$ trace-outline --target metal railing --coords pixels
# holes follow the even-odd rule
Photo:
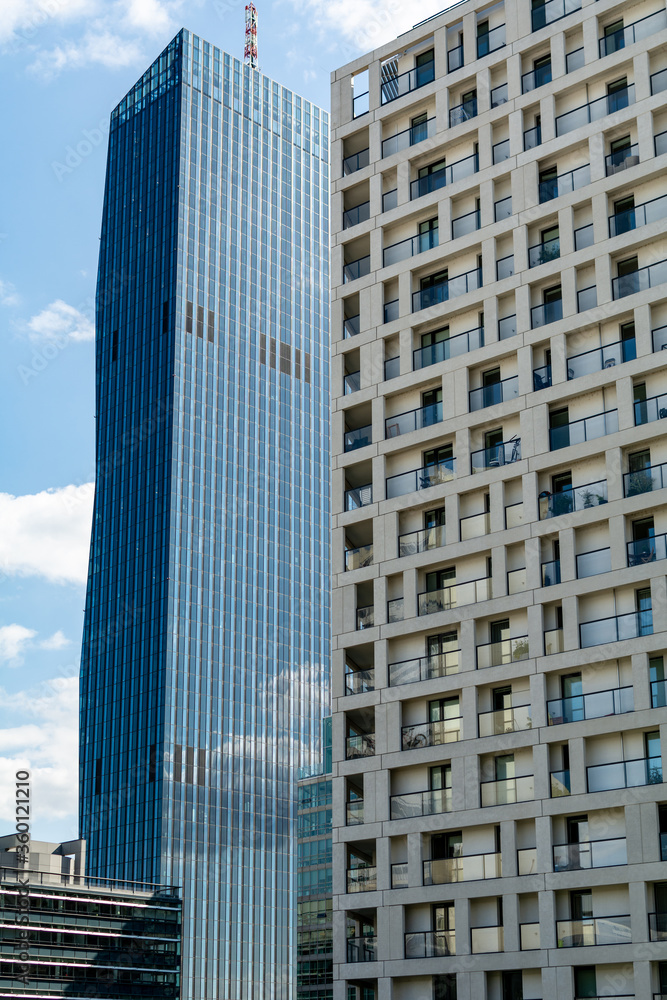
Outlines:
[[[661,155],[667,152],[667,131],[663,131],[663,132],[656,134],[654,138],[654,150],[656,157]]]
[[[382,158],[385,158],[399,151],[406,149],[434,136],[436,131],[436,120],[435,116],[423,122],[417,123],[406,129],[382,140]]]
[[[439,246],[439,234],[438,229],[432,229],[427,232],[402,240],[383,249],[383,266],[386,267]]]
[[[372,483],[366,485],[346,490],[344,494],[345,510],[348,511],[359,509],[372,503],[373,498],[372,493]]]
[[[622,49],[631,44],[667,27],[667,16],[664,8],[605,35],[599,39],[599,53],[601,58]]]
[[[435,63],[433,59],[399,75],[384,80],[381,84],[381,104],[385,105],[403,96],[432,82],[435,78]]]
[[[506,161],[510,156],[510,141],[509,138],[492,145],[492,162],[494,165]]]
[[[555,238],[529,247],[528,254],[528,260],[530,268],[549,262],[560,257],[560,243],[559,236]]]
[[[382,199],[382,211],[386,212],[396,208],[398,204],[398,192],[397,188],[383,192]]]
[[[498,336],[499,340],[504,340],[516,335],[517,331],[517,326],[516,313],[508,316],[500,318],[498,321]]]
[[[344,374],[344,394],[347,395],[359,391],[361,387],[360,380],[360,371]]]
[[[548,64],[521,75],[522,93],[523,95],[543,85],[550,83],[552,79],[552,70],[551,63]]]
[[[663,393],[634,403],[634,411],[635,425],[637,426],[658,420],[663,419],[667,417],[667,393]]]
[[[532,728],[531,711],[531,705],[523,705],[478,714],[478,725],[480,738],[527,730]]]
[[[538,125],[523,131],[524,152],[539,146],[542,140],[541,135],[541,125]]]
[[[553,845],[553,872],[583,870],[627,864],[627,842],[625,837],[568,844],[561,844]]]
[[[508,99],[508,84],[504,83],[497,86],[490,91],[490,107],[493,109],[507,103]]]
[[[560,920],[556,922],[557,948],[581,947],[599,945],[630,944],[632,939],[631,930],[631,918],[629,914],[608,916],[584,918],[579,920]]]
[[[607,484],[606,480],[579,486],[572,486],[560,492],[540,498],[540,520],[600,505],[607,502]]]
[[[14,867],[0,866],[0,881],[15,882],[27,880],[31,886],[50,886],[92,889],[105,889],[113,891],[125,891],[169,897],[177,899],[181,894],[180,886],[166,884],[79,874],[43,871],[24,867]]]
[[[375,755],[375,734],[371,733],[350,735],[346,739],[346,760]]]
[[[395,686],[448,676],[459,672],[459,649],[454,649],[443,653],[410,659],[389,664],[389,686]]]
[[[623,474],[624,494],[625,497],[651,492],[664,488],[667,484],[667,463],[660,464],[649,466],[644,469],[633,472]]]
[[[392,358],[387,358],[384,363],[384,380],[390,380],[399,376],[400,374],[400,355]]]
[[[539,202],[544,203],[572,192],[590,183],[590,164],[585,164],[581,166],[549,179],[539,181]]]
[[[574,230],[574,240],[575,250],[577,251],[588,247],[594,245],[594,228],[593,223],[591,223]]]
[[[344,451],[347,452],[361,448],[366,446],[372,442],[372,425],[366,425],[361,427],[344,431]]]
[[[357,799],[346,802],[346,825],[350,826],[363,824],[364,820],[364,799]]]
[[[484,33],[477,36],[477,58],[481,58],[505,46],[506,40],[505,24],[501,24]]]
[[[445,545],[445,524],[441,525],[436,525],[415,531],[403,534],[398,537],[398,551],[399,557],[407,556],[437,548]]]
[[[412,311],[416,312],[451,299],[481,288],[483,284],[481,267],[480,267],[418,290],[412,294]]]
[[[443,402],[438,402],[385,418],[385,438],[390,439],[418,430],[431,426],[442,421],[443,417]]]
[[[562,426],[550,428],[549,433],[551,450],[558,450],[568,446],[592,440],[618,431],[618,411],[614,409],[601,412],[587,417],[572,421]]]
[[[512,213],[512,198],[511,195],[494,202],[494,221],[498,222],[511,217]]]
[[[529,658],[529,647],[527,634],[489,643],[481,644],[476,647],[478,669],[484,669],[490,667],[524,660]]]
[[[598,120],[608,115],[630,106],[635,103],[635,92],[634,83],[622,88],[556,117],[556,135],[560,136],[582,126]]]
[[[580,312],[597,307],[597,289],[595,285],[593,285],[577,291],[577,311]]]
[[[641,565],[661,560],[667,559],[667,534],[662,533],[646,539],[627,542],[627,554],[628,566],[632,566]]]
[[[365,669],[349,670],[345,673],[345,695],[352,695],[374,691],[375,689],[375,672],[373,667]]]
[[[399,597],[387,601],[387,619],[388,623],[392,623],[404,620],[404,597]]]
[[[455,239],[473,232],[479,230],[481,225],[480,218],[480,210],[475,210],[451,220],[452,233],[452,238]]]
[[[478,112],[478,103],[476,98],[472,98],[449,110],[449,127],[451,128],[463,123],[477,116]]]
[[[433,860],[423,861],[423,885],[437,885],[497,878],[502,877],[502,862],[500,853],[488,853]]]
[[[369,147],[343,158],[343,175],[346,176],[359,170],[369,165]]]
[[[347,892],[375,891],[377,887],[377,870],[376,866],[368,865],[365,865],[354,868],[347,869]]]
[[[370,543],[363,546],[345,550],[345,571],[351,571],[372,565],[373,561],[373,545]]]
[[[514,275],[514,255],[512,254],[496,260],[496,280],[500,281],[506,278]]]
[[[359,117],[369,112],[369,90],[356,95],[353,93],[352,101],[353,109],[353,118]]]
[[[361,630],[373,627],[374,625],[374,606],[368,606],[364,607],[358,607],[356,610],[356,629]]]
[[[525,775],[499,780],[480,782],[481,800],[481,806],[485,807],[529,801],[534,800],[534,775]]]
[[[667,90],[667,68],[655,72],[650,76],[651,94],[653,95]]]
[[[560,559],[557,559],[541,563],[541,570],[542,586],[545,587],[556,585],[561,583],[561,566]]]
[[[633,338],[625,341],[620,340],[610,344],[595,348],[567,358],[567,371],[568,379],[573,379],[624,363],[636,357],[636,342]]]
[[[360,316],[357,314],[356,316],[344,317],[343,322],[343,333],[344,339],[347,339],[357,335],[360,333]]]
[[[495,925],[493,926],[471,927],[471,954],[499,953],[504,951],[504,927]]]
[[[550,797],[561,797],[571,795],[571,782],[569,769],[559,770],[550,772]]]
[[[623,149],[615,151],[605,156],[605,175],[609,176],[626,169],[639,163],[639,144],[634,144]]]
[[[366,221],[370,218],[370,200],[343,211],[343,229],[347,229]]]
[[[591,550],[585,553],[576,554],[576,571],[577,579],[581,579],[611,571],[611,550],[608,546],[597,550]]]
[[[612,279],[612,296],[614,300],[643,291],[662,283],[667,282],[667,259],[655,263],[626,274],[618,276]]]
[[[468,582],[455,584],[435,590],[418,594],[418,612],[419,616],[434,614],[455,608],[492,599],[492,582],[491,577],[484,577]]]
[[[454,457],[436,465],[424,467],[404,473],[397,474],[386,479],[386,498],[390,499],[420,490],[451,481],[455,477],[456,461]]]
[[[545,26],[563,18],[581,9],[581,0],[546,0],[546,3],[534,4],[531,11],[531,22],[532,30],[536,31]]]
[[[513,438],[508,441],[471,452],[471,468],[473,474],[488,469],[515,463],[521,459],[521,438]]]
[[[609,232],[610,238],[636,229],[667,217],[667,195],[663,195],[635,206],[628,210],[616,213],[608,217]]]
[[[421,197],[436,190],[472,175],[479,171],[479,160],[477,152],[443,167],[411,182],[410,189],[411,200]]]
[[[652,342],[653,352],[655,352],[667,349],[667,325],[652,330]]]
[[[366,936],[347,938],[346,944],[347,950],[347,963],[372,962],[377,961],[377,937],[368,935]]]
[[[408,886],[408,862],[391,863],[391,889],[406,887]]]
[[[554,322],[561,320],[563,316],[562,303],[562,298],[547,302],[537,306],[531,307],[531,329],[536,329]]]
[[[384,303],[383,316],[383,320],[385,324],[393,321],[399,319],[399,304],[400,300],[398,298]]]
[[[505,525],[506,529],[517,527],[524,523],[524,514],[523,501],[505,506]]]
[[[464,64],[464,57],[463,44],[447,51],[447,62],[448,72],[452,72],[457,69],[462,67]]]
[[[587,781],[587,791],[593,792],[640,786],[662,782],[662,760],[660,756],[621,761],[605,764],[590,765],[586,767]]]
[[[485,385],[479,388],[469,390],[469,411],[473,412],[506,401],[517,398],[519,394],[519,383],[518,374],[491,384]]]
[[[489,534],[491,529],[490,522],[490,513],[486,511],[460,518],[459,522],[460,536],[460,540],[463,541]]]
[[[564,636],[562,627],[554,629],[545,630],[543,634],[545,655],[551,655],[563,652],[564,646]]]
[[[390,816],[392,820],[439,814],[451,811],[452,807],[452,788],[435,789],[392,795],[390,797]]]
[[[418,370],[451,358],[465,354],[480,347],[484,346],[484,327],[479,327],[452,336],[428,346],[413,350],[413,370]]]
[[[517,851],[517,870],[519,875],[535,874],[537,870],[537,848],[524,848]]]
[[[461,735],[462,716],[434,722],[430,722],[401,727],[401,748],[404,751],[460,741]]]
[[[440,958],[455,954],[455,931],[434,930],[430,931],[420,931],[404,932],[405,959]]]
[[[566,72],[568,74],[577,70],[585,65],[585,50],[583,46],[567,53],[566,56]]]
[[[356,260],[345,263],[343,267],[343,277],[344,283],[350,282],[366,275],[370,273],[370,254]]]
[[[653,634],[653,619],[651,610],[645,610],[618,615],[579,624],[580,644],[582,648],[605,643],[637,638],[641,636]]]
[[[535,392],[551,386],[552,382],[552,372],[551,365],[547,364],[533,370],[533,388]]]
[[[624,714],[634,711],[634,698],[632,685],[617,688],[560,698],[547,701],[547,709],[548,725],[557,725],[583,721],[589,719]]]

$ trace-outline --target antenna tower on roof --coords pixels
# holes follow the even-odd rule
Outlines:
[[[258,57],[257,36],[257,10],[253,3],[249,3],[245,8],[245,38],[244,63],[254,69],[259,69]]]

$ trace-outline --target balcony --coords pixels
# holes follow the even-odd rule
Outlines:
[[[487,447],[471,453],[471,464],[472,474],[485,471],[491,468],[512,464],[521,460],[521,438],[514,437],[508,441]]]
[[[634,409],[635,425],[637,426],[658,420],[667,417],[667,394],[665,393],[640,401],[634,402]]]
[[[620,340],[602,347],[597,347],[590,350],[567,358],[567,373],[569,381],[604,369],[608,369],[634,359],[636,355],[636,342],[634,337],[627,340]]]
[[[518,662],[529,658],[528,636],[524,635],[479,645],[476,647],[477,653],[477,668],[482,669],[514,662]]]
[[[362,92],[358,94],[355,94],[353,89],[352,103],[353,111],[353,118],[360,117],[369,112],[369,91]]]
[[[600,549],[578,554],[576,556],[576,571],[577,579],[581,579],[611,571],[611,551],[609,547],[605,547]]]
[[[667,326],[661,326],[663,327],[656,328],[651,331],[652,335],[652,342],[653,352],[657,352],[663,350],[667,350]]]
[[[482,287],[482,268],[476,268],[470,271],[421,289],[412,293],[412,311],[416,312],[447,301],[452,298],[457,297],[478,289]]]
[[[590,183],[590,164],[586,164],[552,178],[539,180],[539,200],[541,204],[573,192]]]
[[[382,158],[385,158],[395,153],[411,147],[425,140],[434,137],[436,130],[436,120],[433,116],[432,118],[414,125],[407,129],[387,138],[382,141]]]
[[[399,862],[391,864],[391,888],[394,889],[407,887],[409,883],[408,880],[408,862]]]
[[[392,795],[390,799],[390,818],[393,820],[442,814],[452,810],[452,788],[437,789]]]
[[[348,430],[345,431],[344,438],[344,451],[349,452],[366,446],[372,443],[372,425],[366,425],[361,427]]]
[[[667,259],[655,263],[612,279],[612,295],[614,300],[649,289],[667,281]]]
[[[537,869],[537,848],[524,848],[517,851],[517,868],[518,874],[522,876],[536,873]]]
[[[481,537],[490,533],[490,512],[482,512],[477,514],[467,516],[460,519],[459,524],[461,542],[472,538]]]
[[[667,707],[667,680],[657,680],[651,682],[650,686],[651,694],[651,707],[654,708],[660,707],[661,708]],[[660,836],[665,839],[661,841],[663,848],[663,855],[667,855],[667,832]],[[663,856],[662,860],[667,860],[667,856]]]
[[[377,937],[368,935],[360,937],[351,937],[347,939],[347,963],[372,962],[377,961]]]
[[[574,230],[574,239],[575,251],[578,251],[594,245],[594,225],[591,223]]]
[[[509,138],[492,145],[492,163],[495,165],[509,159],[510,155],[510,141]]]
[[[522,923],[519,925],[520,935],[520,950],[539,950],[541,946],[540,931],[540,926],[539,922],[533,922],[529,923]]]
[[[399,557],[403,557],[411,555],[441,547],[445,545],[445,525],[437,525],[423,529],[403,534],[399,536],[398,541]]]
[[[492,109],[507,103],[508,99],[508,84],[504,83],[493,88],[490,92],[490,105]]]
[[[597,287],[593,285],[577,291],[577,311],[580,313],[587,310],[595,308],[597,305]]]
[[[667,68],[655,72],[650,76],[651,94],[654,95],[667,90]]]
[[[384,303],[383,320],[384,323],[389,323],[399,318],[399,299],[395,299]]]
[[[609,176],[624,170],[639,163],[639,144],[634,144],[623,149],[615,151],[605,157],[605,175]]]
[[[556,117],[556,135],[561,136],[575,129],[635,104],[635,89],[633,83],[621,89],[613,92]]]
[[[460,356],[478,348],[484,346],[484,327],[479,327],[449,337],[434,344],[413,351],[413,370],[418,370],[449,359],[453,357]]]
[[[418,595],[418,612],[419,616],[434,614],[455,608],[477,603],[491,599],[492,595],[492,588],[491,577],[486,577],[464,583],[460,583],[432,591],[423,592]]]
[[[585,50],[583,46],[567,53],[566,54],[566,73],[570,73],[582,68],[585,64]]]
[[[360,332],[360,316],[357,314],[356,316],[344,317],[343,324],[343,335],[344,339],[348,339],[359,334]]]
[[[553,494],[540,495],[540,519],[550,518],[600,505],[607,502],[607,484],[606,480],[596,482],[576,487],[572,486],[560,492]]]
[[[571,793],[571,781],[569,768],[564,770],[558,770],[550,772],[550,797],[558,797],[569,796]]]
[[[545,655],[552,655],[563,652],[564,648],[563,628],[555,628],[557,629],[545,630],[543,634],[544,646]]]
[[[439,246],[439,238],[438,229],[433,229],[391,245],[383,250],[383,266],[386,267]]]
[[[452,128],[469,120],[477,116],[478,112],[478,103],[476,98],[471,98],[470,100],[463,102],[459,105],[454,107],[449,110],[449,127]]]
[[[501,24],[484,33],[477,35],[477,58],[481,58],[505,46],[506,42],[505,33],[505,24]]]
[[[368,865],[349,869],[347,871],[347,893],[377,890],[377,870],[375,866]]]
[[[347,670],[345,674],[345,695],[354,695],[362,693],[370,692],[375,690],[375,672],[373,667],[366,669]]]
[[[349,373],[344,375],[344,394],[347,395],[351,394],[360,390],[361,386],[360,381],[360,371]]]
[[[586,768],[588,792],[593,792],[642,786],[662,782],[662,759],[658,756],[647,758],[642,758],[605,764],[591,765]]]
[[[458,742],[461,737],[461,731],[462,717],[457,717],[434,722],[430,722],[409,726],[402,726],[401,731],[401,747],[402,751],[441,745],[452,742]]]
[[[350,826],[363,824],[364,820],[364,799],[357,799],[346,802],[346,825]]]
[[[633,541],[627,542],[627,556],[628,566],[642,565],[656,561],[667,559],[667,534],[663,534],[655,535],[647,539]]]
[[[460,45],[447,51],[447,64],[448,72],[452,72],[460,68],[464,65],[464,58],[463,45]]]
[[[482,713],[478,714],[479,737],[481,738],[515,732],[528,730],[532,728],[531,711],[531,705],[525,705]]]
[[[345,550],[345,571],[351,571],[372,565],[373,561],[373,543],[358,547]]]
[[[588,441],[614,433],[618,430],[618,411],[613,409],[572,421],[564,425],[550,428],[549,432],[550,442],[550,447],[552,451]]]
[[[356,609],[356,629],[361,630],[373,627],[374,625],[374,606],[368,606],[366,607],[360,607]]]
[[[385,380],[390,380],[399,376],[400,374],[400,355],[392,358],[387,358],[384,363],[384,376]]]
[[[455,476],[456,459],[452,458],[438,464],[421,468],[386,478],[386,498],[390,499],[413,492],[451,481]]]
[[[487,853],[435,860],[428,860],[423,862],[423,885],[438,885],[498,878],[502,877],[502,862],[500,853]]]
[[[370,217],[370,200],[358,205],[343,212],[343,230],[351,228],[363,222],[367,221]]]
[[[524,151],[526,151],[538,147],[542,143],[541,132],[541,125],[537,125],[524,131],[523,135]]]
[[[634,711],[633,686],[626,686],[617,688],[551,700],[547,702],[548,725],[557,725],[583,721],[590,719],[624,714]]]
[[[369,165],[369,147],[343,158],[342,164],[343,166],[343,175],[347,176]]]
[[[529,267],[532,268],[559,258],[560,256],[560,241],[557,236],[556,238],[534,245],[528,249],[528,255]]]
[[[507,572],[506,576],[507,582],[507,591],[509,595],[524,592],[527,586],[526,573],[526,567],[522,567]]]
[[[516,335],[517,329],[516,314],[512,314],[501,318],[498,321],[498,339],[502,341]]]
[[[562,948],[609,945],[630,944],[632,939],[631,930],[631,919],[629,914],[615,916],[593,917],[577,920],[561,920],[556,922],[557,947]]]
[[[511,195],[494,202],[494,221],[497,222],[510,218],[512,214],[512,200]]]
[[[667,131],[663,131],[663,132],[656,134],[654,138],[654,150],[656,157],[667,153]]]
[[[631,639],[653,634],[653,621],[651,609],[613,616],[608,618],[581,623],[579,627],[581,648],[585,648],[606,643]]]
[[[438,931],[420,931],[406,932],[404,936],[405,946],[405,959],[438,958],[455,955],[455,931]]]
[[[375,734],[371,733],[350,735],[346,739],[346,760],[356,759],[375,755]]]
[[[482,927],[471,927],[471,950],[472,954],[478,954],[499,953],[504,951],[504,930],[503,926],[484,926]]]
[[[344,494],[344,507],[345,511],[349,511],[356,510],[371,504],[373,499],[372,492],[372,483],[366,485],[346,490]]]
[[[562,307],[562,297],[533,307],[531,307],[531,329],[536,329],[557,321],[561,320],[563,316]]]
[[[403,96],[432,82],[435,78],[435,63],[433,59],[402,74],[385,79],[381,85],[381,104],[385,105]]]
[[[588,841],[575,844],[562,844],[553,846],[553,872],[586,870],[627,864],[627,846],[626,837],[592,841]]]
[[[601,58],[620,50],[667,27],[667,17],[664,9],[642,18],[630,24],[599,38],[599,53]]]
[[[542,586],[545,587],[557,585],[561,583],[561,566],[560,559],[557,559],[541,563],[541,570]]]
[[[474,412],[499,403],[518,398],[519,392],[519,381],[518,376],[514,376],[469,391],[469,412]]]
[[[496,260],[496,279],[499,281],[503,280],[514,275],[514,255],[512,254]]]
[[[396,188],[382,193],[382,213],[387,212],[396,208],[398,203],[398,192]]]
[[[652,942],[656,941],[661,942],[667,941],[667,913],[661,912],[652,912],[648,914],[649,922],[649,938]]]
[[[370,273],[370,254],[356,260],[344,263],[343,270],[343,281],[346,283],[353,281]]]
[[[436,190],[472,175],[479,170],[478,153],[471,155],[417,179],[410,184],[411,200],[421,197]]]
[[[547,25],[559,20],[581,9],[581,0],[546,0],[546,3],[534,3],[531,13],[531,22],[532,30],[536,31]]]
[[[667,485],[667,463],[662,463],[647,467],[639,471],[626,473],[623,476],[624,490],[624,496],[627,497],[659,490],[663,488]]]
[[[385,418],[385,436],[387,440],[443,422],[443,406],[442,401]]]
[[[459,648],[439,654],[410,659],[389,664],[389,686],[394,686],[448,676],[459,672]]]
[[[510,504],[505,507],[505,528],[508,529],[520,526],[524,523],[524,511],[523,502],[521,501],[517,503]]]
[[[530,801],[534,799],[534,775],[526,775],[494,781],[485,781],[480,783],[481,797],[481,806],[486,807]]]
[[[399,597],[387,601],[387,620],[389,624],[404,620],[404,597]]]
[[[480,229],[480,210],[475,210],[453,219],[451,223],[452,229],[452,238],[455,239],[467,235]]]
[[[609,232],[610,238],[623,234],[667,217],[667,194],[645,202],[625,211],[614,214],[608,217]]]
[[[552,70],[550,62],[548,65],[541,66],[529,72],[522,74],[521,78],[522,90],[522,94],[526,94],[543,85],[550,83],[552,79]]]

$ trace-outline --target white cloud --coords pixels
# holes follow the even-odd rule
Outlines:
[[[28,68],[32,72],[48,81],[52,79],[65,69],[79,69],[95,63],[111,69],[121,68],[139,62],[143,57],[143,49],[139,43],[124,37],[107,29],[101,28],[88,30],[81,39],[40,51],[38,55]]]
[[[413,27],[417,23],[446,9],[457,0],[426,0],[419,7],[401,0],[313,0],[289,0],[293,5],[298,7],[316,28],[322,38],[338,42],[341,60],[351,60],[361,53],[374,49]]]
[[[18,666],[22,660],[22,654],[27,644],[37,635],[36,631],[14,623],[0,627],[0,663],[4,662],[9,665]]]
[[[82,584],[86,581],[93,498],[93,483],[88,483],[78,487],[73,485],[22,496],[0,493],[0,523],[3,527],[0,537],[0,571],[8,575],[41,576],[53,582]]]
[[[57,630],[52,636],[39,642],[39,648],[46,650],[52,650],[56,651],[65,648],[71,644],[71,640],[68,639],[61,630]]]
[[[164,35],[173,25],[172,13],[177,5],[173,3],[167,4],[162,3],[158,0],[126,0],[126,18],[130,25],[134,28],[151,35]]]
[[[64,21],[80,17],[89,16],[98,6],[97,0],[25,0],[4,0],[0,6],[0,44],[16,40],[31,41],[35,36],[37,31],[50,21]]]
[[[17,305],[19,301],[18,295],[16,294],[14,286],[9,282],[0,279],[0,305],[7,307]]]
[[[68,340],[79,341],[93,340],[94,335],[94,325],[92,321],[76,308],[58,299],[28,321],[29,335],[31,340],[51,340],[58,341],[62,347]]]

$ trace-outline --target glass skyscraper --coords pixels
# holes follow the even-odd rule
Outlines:
[[[329,515],[328,334],[328,120],[325,112],[183,29],[112,112],[98,279],[96,350],[97,414],[97,481],[83,647],[81,711],[81,835],[87,840],[89,874],[180,885],[183,897],[183,997],[232,1000],[294,997],[297,772],[319,760],[321,720],[328,707],[328,519]]]

